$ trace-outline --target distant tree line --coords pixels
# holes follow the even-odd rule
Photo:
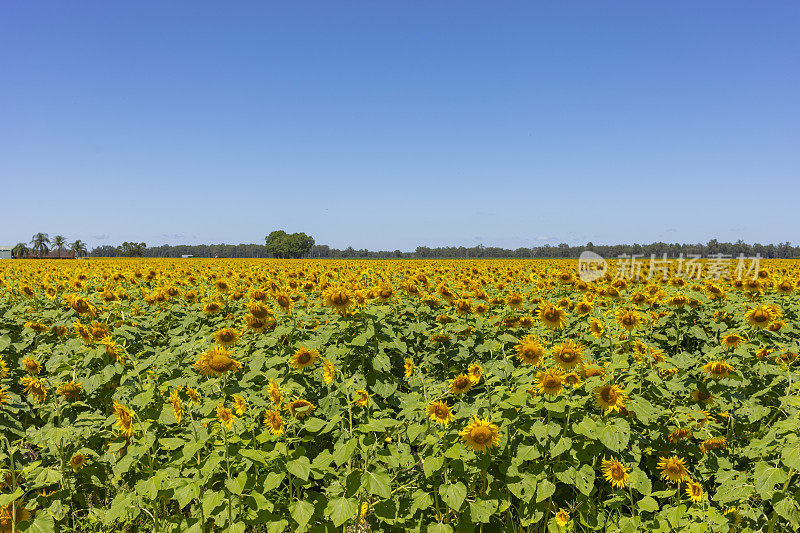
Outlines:
[[[800,246],[794,246],[788,242],[776,244],[748,244],[741,241],[734,243],[723,243],[714,239],[705,244],[684,244],[659,242],[647,244],[596,245],[590,242],[580,246],[571,246],[565,243],[513,249],[480,246],[468,247],[417,247],[413,252],[396,250],[390,251],[373,251],[348,247],[344,249],[333,248],[327,245],[312,245],[302,252],[286,253],[285,257],[368,259],[403,258],[407,259],[420,258],[576,258],[585,250],[593,251],[606,258],[614,258],[623,255],[641,255],[647,258],[654,254],[659,257],[666,253],[670,257],[695,254],[707,257],[713,254],[723,254],[735,257],[742,254],[750,258],[758,254],[764,258],[800,258]],[[190,254],[195,257],[260,258],[277,257],[269,252],[264,244],[212,244],[208,245],[164,245],[143,249],[143,257],[179,257]],[[93,249],[89,255],[93,257],[114,257],[120,255],[119,248],[107,245]]]

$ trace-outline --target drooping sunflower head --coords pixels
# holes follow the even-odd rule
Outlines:
[[[623,408],[627,398],[625,391],[618,385],[609,383],[595,389],[594,393],[597,405],[607,413],[614,411],[619,412],[621,408]]]
[[[698,503],[702,501],[704,494],[704,492],[701,484],[695,481],[690,481],[687,483],[686,492],[687,496],[695,503]]]
[[[669,457],[661,457],[658,466],[661,471],[661,478],[670,483],[681,482],[689,478],[688,472],[685,466],[685,459],[681,458],[676,455]]]
[[[289,402],[288,407],[287,407],[292,416],[298,418],[302,418],[311,415],[313,411],[316,407],[310,402],[304,399],[296,399]]]
[[[736,333],[732,333],[723,336],[720,341],[722,346],[728,349],[734,349],[740,345],[745,339]]]
[[[221,346],[216,346],[211,350],[200,355],[194,366],[199,372],[206,376],[220,376],[230,371],[239,371],[242,367],[241,363],[233,359],[229,351]]]
[[[181,421],[184,413],[184,410],[177,390],[173,390],[170,395],[169,400],[172,407],[175,420],[178,425]]]
[[[724,361],[710,361],[703,366],[702,369],[709,377],[716,379],[724,378],[734,371],[733,366]]]
[[[603,471],[605,479],[616,488],[623,488],[627,485],[629,480],[628,469],[615,458],[603,459]]]
[[[707,439],[702,442],[700,447],[702,453],[706,453],[708,450],[717,449],[723,449],[727,447],[727,439],[724,437],[712,437]]]
[[[237,416],[243,416],[247,410],[247,403],[245,399],[241,396],[237,394],[233,395],[234,403],[234,409]]]
[[[537,366],[541,364],[544,357],[544,347],[536,336],[530,335],[524,337],[520,343],[514,347],[517,354],[517,359],[524,364],[528,365]]]
[[[548,302],[546,302],[537,309],[537,316],[542,323],[547,327],[553,329],[560,330],[564,328],[566,324],[566,318],[567,314],[565,310]]]
[[[571,342],[567,341],[553,348],[553,358],[560,367],[565,370],[571,370],[581,364],[583,360],[583,345],[577,342]]]
[[[482,376],[483,370],[481,366],[477,363],[472,363],[468,369],[467,374],[473,382],[475,384],[479,383]]]
[[[632,331],[640,325],[642,321],[641,315],[637,311],[622,307],[616,313],[616,318],[619,325],[624,329],[628,331]]]
[[[283,399],[282,393],[279,386],[274,380],[270,380],[270,381],[267,387],[267,392],[274,405],[281,406]]]
[[[114,401],[113,406],[114,411],[117,418],[117,422],[116,424],[119,429],[120,434],[127,439],[131,438],[133,431],[133,418],[130,410],[124,405]]]
[[[364,389],[359,389],[355,391],[355,396],[354,400],[357,405],[362,407],[367,405],[370,397],[368,392]]]
[[[488,418],[484,420],[477,417],[474,417],[472,422],[459,433],[464,444],[469,447],[476,453],[484,453],[488,451],[499,443],[500,434],[498,426],[490,422]]]
[[[453,378],[449,389],[452,394],[457,395],[463,394],[467,392],[472,388],[474,384],[472,380],[469,375],[465,374],[460,374]]]
[[[442,426],[447,426],[453,417],[449,406],[444,401],[434,401],[427,406],[426,411],[429,419]]]
[[[44,382],[30,375],[26,375],[21,380],[25,393],[34,398],[37,403],[43,403],[47,396],[47,388]]]
[[[227,408],[221,404],[216,407],[216,416],[217,420],[221,427],[226,427],[224,428],[230,429],[237,417]]]
[[[330,384],[335,379],[336,375],[336,369],[333,363],[329,360],[325,359],[323,363],[323,378],[326,384]]]
[[[669,433],[669,440],[674,444],[682,441],[692,436],[692,432],[690,428],[676,428]]]
[[[320,359],[321,355],[319,351],[315,349],[303,348],[299,348],[290,359],[290,364],[297,369],[303,371],[308,369],[314,366],[318,359]]]
[[[515,291],[507,295],[506,300],[506,304],[513,309],[517,309],[522,306],[525,300],[523,296],[519,293]]]
[[[413,375],[414,365],[413,360],[409,358],[406,358],[404,362],[404,375],[407,379]]]
[[[745,317],[748,323],[755,328],[760,329],[767,327],[775,317],[772,312],[772,311],[768,306],[762,305],[751,310],[746,313]]]
[[[85,466],[87,462],[88,456],[82,453],[75,453],[70,460],[69,464],[73,471],[77,471],[81,469]]]
[[[285,424],[283,419],[280,413],[277,410],[272,409],[265,411],[264,422],[267,427],[272,435],[279,435],[284,433]]]
[[[23,364],[27,373],[31,375],[38,375],[41,371],[42,367],[40,363],[31,357],[25,357],[23,360]]]
[[[354,305],[355,301],[352,295],[343,287],[331,287],[325,294],[325,304],[333,308],[340,313],[344,314],[350,307]]]
[[[603,335],[605,329],[603,323],[595,319],[592,319],[589,328],[592,335],[598,338]]]

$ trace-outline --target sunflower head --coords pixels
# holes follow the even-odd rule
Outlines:
[[[687,483],[686,492],[687,496],[691,499],[692,502],[697,503],[701,502],[703,498],[704,494],[703,488],[701,484],[695,481],[690,481]]]
[[[564,375],[562,370],[558,368],[551,368],[544,371],[539,371],[537,374],[536,379],[538,383],[535,390],[537,393],[553,396],[558,394],[562,389],[564,382]]]
[[[452,394],[457,395],[463,394],[467,392],[474,386],[474,383],[468,374],[459,374],[458,376],[454,377],[452,381],[449,389]]]
[[[442,426],[447,426],[453,417],[449,406],[444,401],[434,401],[429,404],[426,409],[426,412],[430,420]]]
[[[81,469],[85,466],[87,462],[88,456],[82,453],[74,454],[70,460],[70,466],[73,471],[77,471]]]
[[[279,411],[272,409],[265,411],[264,422],[267,427],[272,435],[279,435],[284,433],[285,424],[283,419]]]
[[[580,343],[567,341],[553,348],[553,354],[552,354],[555,361],[563,370],[571,370],[580,365],[583,360],[583,351],[584,347]]]
[[[357,405],[362,407],[367,405],[370,396],[368,392],[364,389],[359,389],[355,391],[355,398],[354,400]]]
[[[602,409],[604,409],[607,414],[614,411],[618,412],[623,408],[627,398],[625,391],[618,385],[609,383],[595,389],[594,393],[597,405]]]
[[[498,426],[490,422],[488,418],[484,420],[477,417],[474,417],[472,422],[459,433],[464,444],[469,447],[476,453],[484,453],[488,451],[499,443],[500,434]]]
[[[308,369],[314,366],[316,362],[321,356],[319,351],[315,349],[303,348],[299,348],[290,359],[290,364],[297,369],[303,371]]]
[[[602,468],[605,479],[616,488],[623,488],[627,485],[629,480],[628,469],[614,457],[610,459],[604,459],[602,463],[604,468]]]
[[[566,316],[567,314],[565,310],[550,303],[545,303],[537,309],[537,316],[542,323],[547,327],[552,329],[559,330],[563,329],[566,324]]]
[[[239,371],[242,367],[241,363],[233,359],[229,351],[221,346],[216,346],[211,350],[200,355],[194,366],[199,372],[206,376],[220,376],[230,371]]]
[[[724,361],[710,361],[703,366],[702,369],[709,377],[716,379],[724,378],[734,371],[733,366]]]
[[[680,482],[688,479],[688,472],[685,466],[685,459],[681,458],[676,455],[669,457],[661,457],[658,466],[661,471],[661,478],[670,483]]]
[[[297,399],[289,402],[288,407],[289,412],[296,418],[302,418],[311,415],[313,411],[316,407],[310,402],[304,399]]]
[[[517,359],[524,364],[528,365],[537,366],[541,364],[544,357],[544,347],[536,336],[530,335],[524,337],[519,344],[514,347],[517,354]]]
[[[224,348],[228,348],[234,345],[238,340],[240,336],[239,332],[234,329],[229,327],[225,327],[214,334],[214,339],[216,343]]]

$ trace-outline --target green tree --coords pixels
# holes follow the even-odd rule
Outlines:
[[[23,243],[19,242],[12,249],[12,256],[19,259],[30,253],[30,249]]]
[[[141,257],[144,253],[147,246],[144,242],[139,243],[131,242],[126,242],[121,243],[123,244],[117,248],[119,255],[126,257]]]
[[[43,254],[49,252],[49,246],[50,242],[48,234],[40,232],[34,235],[30,243],[33,245],[33,251],[41,258]]]
[[[57,249],[60,257],[61,257],[61,253],[66,247],[66,238],[61,235],[57,235],[53,238],[52,243]]]
[[[70,250],[75,258],[87,255],[87,248],[85,243],[80,240],[76,240],[70,245]]]
[[[267,252],[278,258],[300,258],[307,254],[315,242],[313,238],[304,233],[296,233],[288,234],[282,230],[277,230],[270,233],[265,240]]]

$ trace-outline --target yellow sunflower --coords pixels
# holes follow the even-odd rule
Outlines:
[[[566,324],[566,311],[563,309],[546,302],[537,311],[537,316],[546,327],[553,329],[560,330],[564,328]]]
[[[58,387],[57,392],[61,395],[67,400],[72,401],[77,400],[82,390],[82,382],[77,382],[72,381],[61,383]]]
[[[767,306],[762,305],[751,310],[746,313],[745,317],[748,323],[755,328],[760,329],[767,327],[774,318],[773,314],[770,308]]]
[[[732,333],[723,336],[720,341],[722,346],[728,349],[734,349],[740,345],[745,339],[736,333]]]
[[[326,384],[330,384],[335,378],[336,374],[336,369],[334,365],[330,360],[326,359],[323,363],[323,377]]]
[[[247,403],[245,399],[241,396],[237,394],[233,395],[234,403],[234,409],[238,417],[239,416],[243,416],[247,410]]]
[[[616,318],[619,325],[624,329],[630,332],[637,328],[642,323],[642,319],[638,312],[634,310],[625,308],[620,308],[616,313]]]
[[[484,453],[488,451],[499,443],[500,434],[498,426],[490,422],[488,418],[484,420],[474,417],[472,422],[459,433],[464,444],[468,446],[476,453]]]
[[[220,376],[230,371],[239,371],[242,367],[241,363],[231,358],[230,352],[227,349],[217,346],[211,350],[200,355],[194,366],[199,372],[205,376]]]
[[[70,460],[70,466],[73,471],[78,471],[86,465],[88,457],[82,453],[74,454]]]
[[[685,466],[685,459],[674,455],[668,458],[662,456],[658,466],[661,471],[661,478],[670,483],[680,482],[689,479],[688,472]]]
[[[47,394],[47,389],[44,383],[38,379],[28,375],[21,378],[21,382],[24,387],[24,392],[35,399],[37,403],[42,403],[45,401]]]
[[[594,392],[596,403],[601,409],[604,409],[606,414],[610,413],[614,411],[619,412],[624,405],[627,399],[625,392],[619,385],[613,384],[607,384],[596,388]]]
[[[344,288],[331,288],[324,295],[326,305],[330,306],[340,313],[343,314],[355,303],[352,295]]]
[[[536,366],[540,365],[544,357],[544,347],[536,336],[530,335],[524,337],[519,344],[515,346],[515,350],[517,353],[517,359],[524,364],[529,365]]]
[[[40,363],[31,357],[24,357],[23,360],[23,364],[27,373],[33,375],[38,375],[41,371],[42,367]]]
[[[366,390],[362,389],[355,390],[355,403],[359,406],[364,406],[368,404],[369,398],[369,394]]]
[[[703,366],[702,369],[710,378],[718,379],[727,377],[730,373],[734,372],[733,366],[724,361],[710,361]]]
[[[223,426],[228,429],[230,429],[237,417],[228,409],[221,404],[216,407],[216,417],[221,427]]]
[[[312,367],[321,356],[317,349],[300,348],[295,353],[290,360],[290,364],[299,370],[303,371]]]
[[[236,344],[236,343],[240,337],[240,333],[236,330],[230,327],[226,327],[214,333],[214,339],[217,344],[224,348],[229,348]]]
[[[555,347],[554,348],[552,354],[555,361],[563,370],[571,370],[580,365],[583,360],[583,351],[584,347],[580,343],[567,341]]]
[[[297,399],[289,402],[287,409],[288,409],[292,416],[298,418],[302,418],[311,415],[315,408],[314,404],[304,399]]]
[[[553,368],[543,371],[538,371],[536,378],[538,383],[537,388],[537,393],[553,396],[558,394],[562,389],[564,378],[563,372],[557,368]]]
[[[275,410],[270,409],[265,412],[264,421],[269,430],[272,435],[279,435],[284,433],[285,424],[283,419],[279,412]]]
[[[623,488],[628,485],[629,480],[628,469],[614,457],[610,459],[604,459],[602,463],[603,467],[602,469],[605,479],[616,488]]]
[[[459,374],[458,376],[454,377],[452,381],[449,389],[452,394],[458,395],[463,394],[469,391],[474,385],[472,380],[469,375],[465,374]]]
[[[183,407],[177,390],[173,390],[170,395],[169,401],[170,401],[173,411],[174,416],[176,423],[180,423],[184,413]]]
[[[703,488],[701,484],[694,481],[690,481],[687,483],[686,492],[687,496],[695,503],[698,503],[702,501],[704,494]]]
[[[282,394],[278,385],[274,380],[270,380],[267,389],[268,394],[273,403],[278,406],[282,404]]]
[[[482,376],[482,367],[477,363],[472,363],[468,369],[467,374],[473,382],[473,384],[478,384]]]
[[[569,513],[565,509],[561,509],[556,513],[555,520],[556,524],[561,528],[563,528],[569,523],[570,519]]]
[[[404,362],[404,375],[407,379],[413,375],[414,365],[413,360],[409,358],[406,358]]]
[[[133,432],[133,418],[130,410],[124,405],[114,401],[113,406],[114,411],[117,418],[117,426],[120,430],[120,434],[129,440]]]
[[[447,426],[453,417],[449,406],[444,401],[434,401],[429,404],[426,409],[426,412],[429,418],[436,423],[442,426]]]

